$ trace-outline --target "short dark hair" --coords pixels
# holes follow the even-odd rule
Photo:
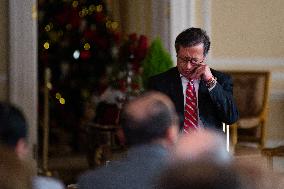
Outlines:
[[[141,114],[143,111],[142,116],[137,116],[133,111],[129,111],[128,106],[123,109],[120,118],[120,123],[125,135],[126,139],[128,145],[134,145],[148,143],[154,140],[164,137],[167,131],[167,129],[175,124],[177,120],[176,112],[174,107],[172,103],[168,97],[157,92],[149,92],[144,94],[129,102],[129,104],[135,103],[141,100],[148,100],[148,103],[143,108],[137,107]],[[163,98],[159,98],[161,94]],[[165,97],[167,101],[165,103]]]
[[[191,27],[183,31],[176,37],[175,44],[176,53],[178,53],[180,46],[185,47],[191,47],[199,44],[203,44],[204,46],[204,56],[206,56],[207,55],[210,48],[210,41],[209,37],[206,33],[206,31],[205,31],[200,28],[195,28]]]
[[[13,147],[15,147],[21,138],[26,139],[27,135],[27,124],[24,116],[22,112],[16,107],[8,103],[0,102],[0,143],[6,145]]]

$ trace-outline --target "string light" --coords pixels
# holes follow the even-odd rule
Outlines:
[[[52,89],[52,85],[51,82],[48,82],[46,85],[46,86],[50,91]]]
[[[92,12],[96,10],[96,6],[94,5],[90,5],[89,7],[89,11]]]
[[[60,99],[61,98],[61,94],[60,93],[56,93],[56,99]]]
[[[119,24],[117,23],[119,22],[113,22],[111,23],[111,27],[113,30],[117,29]]]
[[[86,16],[88,13],[89,12],[87,8],[85,6],[82,10],[84,16]]]
[[[64,98],[60,98],[59,100],[60,104],[64,105],[65,103],[65,99]]]
[[[90,44],[88,43],[87,42],[84,46],[84,47],[85,50],[89,50],[90,48]]]
[[[98,5],[96,8],[97,13],[98,12],[101,12],[103,10],[103,6],[102,5]]]
[[[46,50],[49,49],[50,45],[48,42],[45,42],[44,45],[43,45]]]
[[[111,21],[107,21],[106,23],[106,27],[109,28],[111,27],[112,22]]]
[[[77,1],[73,1],[72,4],[72,5],[75,9],[78,5],[80,3]]]
[[[51,29],[51,28],[49,24],[45,26],[45,29],[48,33]]]

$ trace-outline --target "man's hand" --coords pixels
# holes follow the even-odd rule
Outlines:
[[[196,65],[190,70],[190,74],[189,74],[191,79],[201,79],[205,81],[207,81],[213,77],[212,73],[211,72],[210,68],[207,64],[203,63],[201,63]]]

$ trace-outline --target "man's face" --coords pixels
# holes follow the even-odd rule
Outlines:
[[[204,46],[202,43],[191,47],[184,47],[180,46],[180,48],[177,54],[177,67],[180,73],[181,74],[188,79],[190,79],[191,74],[192,74],[197,66],[204,61],[205,57],[203,53],[204,53]]]

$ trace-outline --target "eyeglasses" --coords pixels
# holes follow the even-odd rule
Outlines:
[[[186,64],[190,63],[193,64],[199,64],[203,62],[204,61],[204,57],[202,60],[198,60],[197,58],[183,57],[181,57],[177,56],[177,58],[181,60],[182,62]]]

